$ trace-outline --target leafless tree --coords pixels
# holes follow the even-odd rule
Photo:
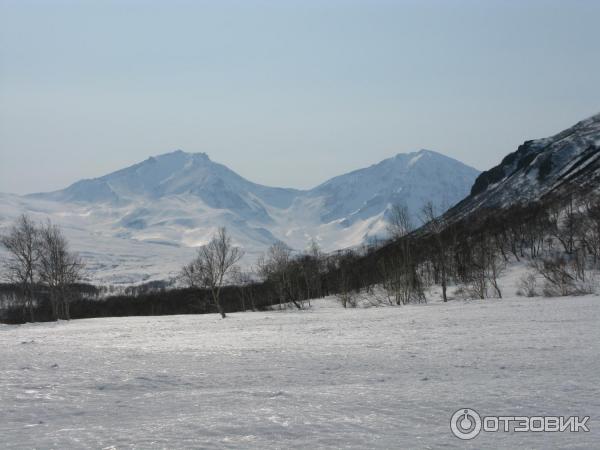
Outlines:
[[[202,267],[200,263],[199,258],[195,258],[194,260],[184,266],[181,270],[178,277],[182,283],[189,287],[193,288],[197,288],[202,287],[203,283],[202,279],[203,275]]]
[[[520,277],[518,284],[518,288],[517,295],[529,297],[533,297],[537,296],[537,279],[535,273],[531,272],[527,272]]]
[[[397,305],[412,303],[418,303],[425,302],[422,280],[418,272],[413,239],[410,235],[414,228],[407,206],[393,205],[388,229],[396,242],[397,250],[394,255],[380,261],[380,269],[384,275],[384,286],[389,298],[393,298]]]
[[[405,236],[413,230],[413,226],[408,209],[405,205],[395,204],[391,207],[388,221],[387,230],[391,238],[395,240]]]
[[[297,269],[299,269],[292,256],[292,251],[284,242],[277,241],[268,249],[267,254],[260,257],[257,264],[259,274],[265,281],[272,282],[277,292],[280,308],[286,303],[290,302],[299,309],[303,309],[303,303],[298,297],[298,290],[295,284],[298,277],[294,276]]]
[[[493,297],[502,298],[502,293],[499,284],[499,280],[506,268],[506,263],[502,257],[492,237],[488,235],[484,235],[478,239],[478,241],[474,246],[474,254],[472,260],[473,281],[478,287],[474,290],[479,293],[479,298]]]
[[[313,239],[310,243],[306,251],[301,256],[299,262],[305,285],[305,295],[308,300],[310,307],[310,298],[322,298],[322,282],[321,277],[324,270],[324,256],[317,242]]]
[[[36,268],[40,255],[40,247],[39,230],[35,223],[26,215],[21,215],[10,228],[7,234],[0,237],[0,243],[7,251],[9,255],[4,262],[4,266],[7,278],[9,282],[19,285],[21,289],[24,308],[29,312],[30,321],[34,322],[34,288],[36,281]]]
[[[225,313],[220,301],[220,294],[227,277],[230,273],[235,265],[244,255],[243,251],[238,247],[233,246],[230,236],[228,235],[225,227],[221,227],[208,244],[200,248],[194,260],[183,268],[182,273],[182,277],[191,287],[204,287],[210,290],[212,299],[222,318],[226,317]]]
[[[432,202],[428,202],[422,209],[422,218],[425,228],[429,233],[433,239],[435,248],[436,257],[433,263],[436,268],[439,275],[439,279],[442,289],[443,302],[447,302],[448,265],[448,249],[441,233],[446,229],[446,223],[444,217],[438,214]]]
[[[358,301],[358,294],[357,290],[353,288],[353,277],[352,264],[354,256],[353,252],[350,250],[346,250],[339,253],[335,258],[335,263],[337,270],[337,292],[336,296],[338,300],[344,308],[350,307],[352,308],[356,308]]]
[[[589,253],[593,256],[593,264],[597,267],[600,260],[600,196],[591,196],[591,198],[586,199],[584,202],[584,208],[586,217],[585,222],[587,226],[587,231],[583,237],[582,241],[588,248]]]
[[[487,247],[488,253],[486,272],[486,276],[497,297],[502,299],[502,293],[499,284],[499,279],[505,271],[506,267],[506,262],[496,250],[495,248],[490,245]]]
[[[254,312],[256,309],[252,285],[254,281],[250,273],[243,270],[239,267],[235,266],[232,271],[231,278],[236,287],[240,299],[242,304],[242,310],[246,310],[249,302],[250,307]]]
[[[40,242],[39,273],[40,281],[48,287],[53,311],[54,318],[70,319],[70,303],[73,295],[72,286],[81,279],[83,268],[83,263],[77,255],[70,252],[67,241],[59,227],[48,222],[40,229]]]

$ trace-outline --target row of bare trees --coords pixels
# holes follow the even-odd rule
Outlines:
[[[547,198],[532,204],[482,211],[460,220],[437,213],[430,202],[421,211],[422,226],[415,230],[406,206],[393,206],[389,219],[390,242],[362,254],[358,251],[345,251],[337,257],[337,263],[329,266],[324,276],[329,290],[338,293],[343,305],[349,304],[353,293],[372,290],[374,286],[381,286],[390,305],[425,302],[424,290],[433,285],[440,286],[440,298],[445,302],[450,298],[449,287],[455,287],[453,294],[471,298],[503,297],[503,290],[500,281],[509,263],[516,262],[526,267],[522,282],[524,295],[544,294],[550,296],[590,293],[597,289],[600,266],[600,196],[574,194],[560,198]]]
[[[576,294],[592,292],[600,266],[600,196],[573,194],[560,198],[549,198],[532,204],[515,206],[511,208],[481,211],[462,220],[452,220],[435,214],[430,204],[423,210],[424,226],[415,233],[411,233],[404,209],[397,208],[390,224],[398,231],[393,242],[377,253],[382,283],[413,290],[410,280],[419,279],[422,285],[437,284],[441,287],[443,301],[447,300],[448,285],[454,284],[463,295],[474,298],[503,297],[499,279],[510,262],[520,262],[530,268],[523,276],[523,291],[529,295],[535,292],[533,285],[538,280],[544,285],[541,293],[551,296]],[[399,297],[406,298],[401,288]]]
[[[288,246],[281,242],[274,243],[265,254],[258,259],[256,271],[262,281],[272,287],[280,307],[291,304],[298,309],[303,309],[312,298],[319,298],[323,296],[322,276],[324,272],[324,256],[314,239],[307,250],[299,254],[295,254]]]
[[[492,236],[472,234],[460,236],[456,227],[450,226],[444,217],[438,215],[432,203],[428,203],[422,210],[422,227],[417,234],[408,210],[405,206],[393,206],[389,220],[389,232],[393,240],[381,248],[365,248],[358,250],[345,250],[325,255],[314,240],[304,252],[296,253],[282,242],[276,242],[258,259],[254,272],[245,272],[236,265],[243,256],[242,250],[234,246],[225,228],[221,228],[207,245],[200,248],[194,260],[182,269],[180,279],[189,287],[209,289],[213,303],[223,318],[227,316],[220,302],[220,292],[225,284],[235,285],[243,308],[255,308],[254,286],[257,282],[267,287],[272,305],[305,309],[311,299],[336,294],[343,307],[357,306],[357,295],[362,291],[372,291],[375,284],[382,287],[389,304],[401,305],[426,302],[425,289],[432,284],[440,285],[443,302],[448,300],[449,283],[460,284],[469,295],[481,298],[502,295],[498,280],[506,265]]]
[[[35,321],[35,311],[38,300],[38,293],[40,289],[45,289],[48,293],[52,309],[53,319],[70,319],[70,303],[74,294],[72,287],[81,279],[84,266],[80,258],[69,250],[68,242],[59,227],[49,222],[38,224],[26,215],[21,215],[5,234],[0,237],[0,244],[8,254],[2,261],[4,276],[8,282],[17,285],[20,293],[18,301],[29,316],[29,320]]]
[[[259,257],[253,272],[244,271],[237,264],[245,253],[238,247],[234,246],[225,227],[219,229],[208,244],[198,249],[196,256],[191,262],[183,267],[180,274],[180,279],[186,287],[208,289],[211,293],[212,301],[223,318],[227,316],[220,301],[222,288],[227,284],[235,286],[243,309],[249,308],[255,309],[254,287],[258,282],[267,287],[272,305],[277,305],[281,308],[293,305],[299,309],[303,309],[311,298],[317,298],[323,296],[324,257],[316,242],[312,242],[306,252],[296,254],[282,242],[275,242],[263,255]]]

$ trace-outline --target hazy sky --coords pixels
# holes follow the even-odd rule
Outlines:
[[[0,0],[0,192],[26,193],[61,188],[78,179],[98,176],[178,147],[189,152],[203,152],[253,181],[277,186],[310,187],[334,175],[371,164],[394,154],[424,148],[437,150],[480,169],[489,168],[526,139],[551,135],[600,110],[600,1],[482,1],[306,1],[126,1],[54,1]]]

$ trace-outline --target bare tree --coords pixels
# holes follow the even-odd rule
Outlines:
[[[600,196],[594,196],[591,198],[586,200],[584,205],[586,217],[587,231],[583,239],[584,243],[588,247],[589,251],[593,256],[593,262],[596,267],[600,261]]]
[[[264,280],[273,283],[277,292],[280,308],[286,303],[291,302],[299,309],[303,309],[303,303],[298,297],[299,289],[295,282],[297,281],[296,272],[300,270],[292,256],[292,250],[284,243],[280,241],[273,243],[265,255],[258,259],[258,272]]]
[[[185,285],[189,287],[194,288],[202,287],[202,278],[203,274],[202,267],[200,263],[199,258],[195,258],[194,260],[184,266],[181,270],[179,274],[179,278]]]
[[[358,305],[357,290],[352,288],[353,276],[352,265],[354,261],[354,255],[352,250],[346,250],[335,256],[335,262],[337,269],[337,289],[338,293],[335,295],[344,308],[350,307],[354,308]]]
[[[531,272],[527,272],[521,276],[519,280],[518,285],[517,295],[521,296],[532,297],[537,296],[537,279],[535,273]]]
[[[249,272],[244,271],[236,265],[232,271],[231,276],[236,288],[242,304],[242,310],[246,311],[249,302],[252,310],[255,311],[256,309],[254,298],[253,286],[254,280]]]
[[[49,222],[40,230],[40,244],[39,273],[40,281],[48,287],[54,318],[70,319],[70,304],[73,292],[71,287],[82,278],[83,263],[77,255],[69,251],[68,243],[59,227]]]
[[[4,267],[6,271],[8,281],[19,285],[21,289],[24,308],[28,311],[31,321],[34,322],[34,288],[36,281],[36,268],[40,255],[39,249],[40,245],[39,235],[39,231],[35,223],[26,215],[21,215],[11,227],[6,235],[0,237],[0,244],[8,251],[9,255],[4,262]]]
[[[243,251],[238,247],[233,246],[230,236],[228,235],[225,227],[221,227],[213,237],[209,243],[199,249],[195,259],[189,264],[184,267],[182,271],[182,277],[191,287],[204,287],[210,290],[212,299],[222,318],[226,317],[225,313],[220,301],[220,294],[226,278],[232,270],[235,265],[244,255]]]
[[[393,204],[387,230],[395,241],[395,250],[393,254],[379,260],[379,268],[384,280],[383,286],[387,293],[389,301],[393,298],[397,305],[415,302],[420,303],[426,301],[423,289],[423,284],[418,272],[413,239],[410,234],[414,229],[407,206]]]
[[[442,289],[443,302],[447,302],[448,265],[448,249],[444,241],[442,234],[446,227],[446,223],[443,216],[438,215],[432,202],[428,202],[422,209],[422,218],[425,228],[429,233],[433,240],[435,249],[436,257],[433,263],[439,276],[439,279]]]
[[[391,238],[395,240],[405,236],[413,230],[413,226],[408,209],[405,205],[395,204],[391,207],[388,220],[387,230]]]
[[[310,298],[322,298],[322,281],[321,277],[324,270],[324,256],[316,240],[312,239],[306,251],[301,256],[299,262],[305,284],[305,294],[310,307]]]
[[[487,257],[486,276],[491,286],[494,290],[498,298],[502,298],[502,293],[498,282],[506,268],[506,262],[492,245],[491,242],[487,242]]]

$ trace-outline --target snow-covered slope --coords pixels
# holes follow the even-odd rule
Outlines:
[[[79,181],[63,190],[26,196],[0,195],[0,227],[5,226],[21,212],[28,212],[38,219],[50,218],[64,228],[75,249],[87,259],[92,280],[106,282],[132,282],[169,277],[194,253],[190,249],[205,244],[219,226],[227,226],[235,243],[246,250],[248,265],[273,242],[280,240],[297,249],[303,249],[312,238],[328,251],[359,245],[370,239],[385,236],[386,215],[393,203],[405,203],[414,214],[428,201],[448,207],[465,197],[478,172],[462,163],[431,151],[422,150],[411,154],[401,154],[372,166],[334,178],[313,189],[304,191],[263,186],[250,182],[224,166],[214,162],[204,153],[192,154],[178,151],[158,156],[99,178]]]
[[[585,192],[600,188],[600,114],[597,114],[552,137],[527,141],[514,152],[506,156],[499,165],[480,174],[474,184],[470,195],[447,214],[452,215],[463,216],[475,211],[479,208],[496,208],[535,201],[548,195],[568,193],[577,190]]]

